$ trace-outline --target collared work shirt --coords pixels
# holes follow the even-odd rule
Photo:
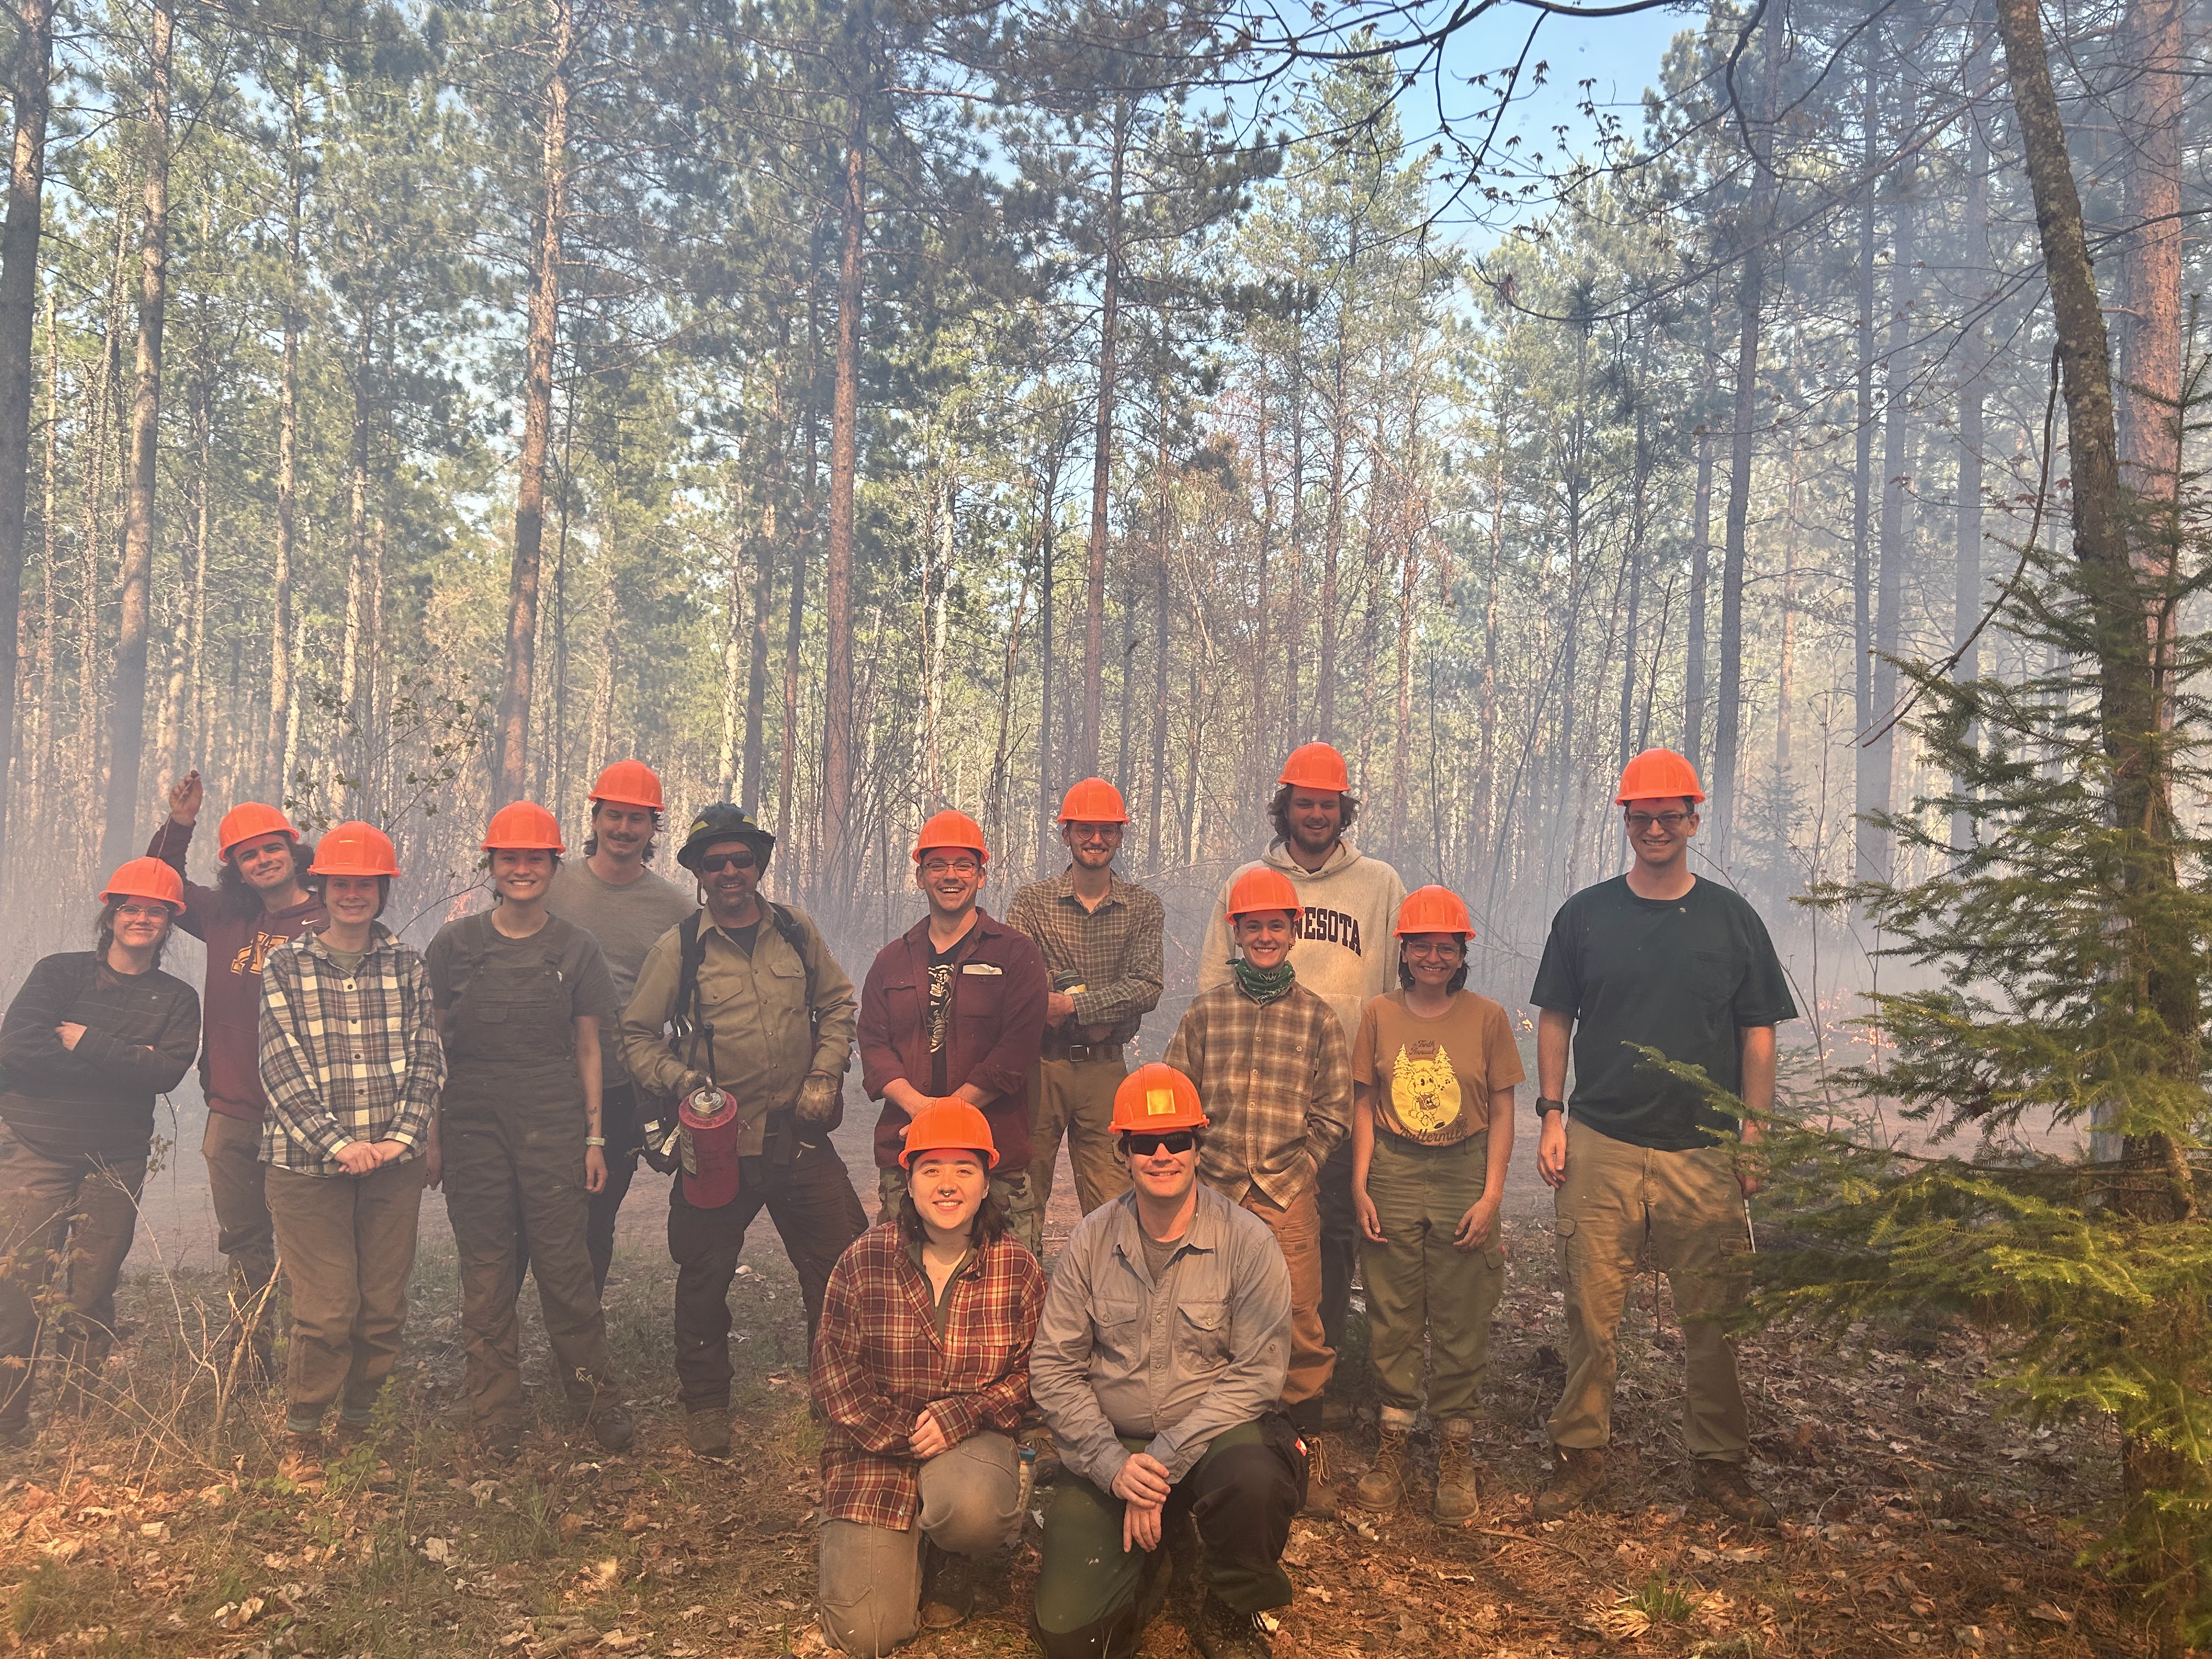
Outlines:
[[[972,1254],[948,1281],[942,1312],[895,1220],[870,1229],[845,1250],[831,1273],[811,1363],[813,1395],[829,1422],[822,1455],[823,1516],[901,1530],[910,1528],[917,1508],[916,1459],[909,1445],[918,1416],[927,1409],[952,1445],[986,1428],[1012,1431],[1030,1401],[1029,1359],[1046,1292],[1044,1275],[1032,1255],[1008,1236]]]
[[[672,1048],[666,1029],[681,1012],[676,1006],[681,975],[681,926],[665,932],[647,955],[620,1027],[622,1048],[629,1073],[646,1090],[671,1097],[684,1092],[689,1075],[709,1075],[736,1100],[740,1115],[740,1155],[763,1153],[767,1115],[792,1106],[810,1070],[842,1079],[851,1056],[857,1012],[854,987],[810,917],[793,907],[785,907],[799,926],[803,951],[793,950],[763,909],[750,954],[702,915],[698,981],[702,1019],[712,1027],[712,1042],[696,1029],[684,1039],[680,1053]],[[806,988],[809,963],[813,968],[814,995],[811,1010]]]
[[[1208,1119],[1200,1170],[1207,1182],[1236,1201],[1255,1187],[1278,1207],[1288,1208],[1311,1184],[1329,1152],[1350,1133],[1352,1097],[1349,1047],[1341,1024],[1328,1004],[1295,981],[1285,994],[1264,1006],[1255,1002],[1233,981],[1201,993],[1188,1006],[1164,1058],[1194,1081]]]
[[[1085,988],[1073,994],[1075,1027],[1111,1027],[1106,1042],[1126,1042],[1136,1036],[1142,1016],[1156,1007],[1163,992],[1164,905],[1156,894],[1110,875],[1109,892],[1095,911],[1087,909],[1075,893],[1072,869],[1055,877],[1025,884],[1016,894],[1008,909],[1007,923],[1036,941],[1055,987],[1063,975],[1073,975]]]
[[[395,1140],[413,1150],[422,1146],[446,1075],[445,1055],[435,1027],[427,969],[420,955],[375,923],[370,947],[351,970],[344,969],[325,948],[319,930],[308,931],[269,954],[263,971],[259,1070],[270,1107],[263,1124],[262,1161],[302,1173],[331,1176],[344,1173],[335,1154],[350,1141]]]
[[[1201,1184],[1190,1224],[1161,1278],[1153,1279],[1146,1263],[1133,1192],[1102,1206],[1079,1221],[1057,1261],[1030,1360],[1030,1392],[1047,1420],[1065,1465],[1108,1491],[1130,1454],[1119,1437],[1146,1437],[1146,1449],[1179,1482],[1217,1436],[1256,1419],[1281,1396],[1291,1345],[1291,1302],[1288,1267],[1266,1224]]]

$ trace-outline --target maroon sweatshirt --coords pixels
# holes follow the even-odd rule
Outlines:
[[[326,918],[321,900],[314,896],[273,915],[260,910],[240,918],[220,890],[198,884],[185,876],[186,856],[194,830],[165,817],[149,844],[148,855],[163,860],[183,878],[187,908],[179,925],[207,946],[200,1075],[209,1109],[238,1119],[258,1122],[267,1108],[258,1070],[258,1018],[262,995],[262,969],[269,952]]]

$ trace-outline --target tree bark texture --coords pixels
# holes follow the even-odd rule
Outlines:
[[[1103,675],[1109,510],[1113,436],[1122,240],[1123,197],[1129,116],[1127,99],[1122,97],[1115,104],[1100,319],[1100,349],[1094,435],[1085,610],[1082,738],[1079,765],[1088,775],[1097,774],[1102,740]]]
[[[857,88],[849,93],[842,233],[837,296],[824,603],[827,658],[824,702],[823,842],[826,861],[838,871],[850,867],[850,802],[854,775],[853,600],[858,438],[858,391],[863,323],[867,94]]]

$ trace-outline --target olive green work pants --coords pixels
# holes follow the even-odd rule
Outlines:
[[[1121,1060],[1097,1060],[1081,1062],[1042,1058],[1030,1070],[1029,1088],[1031,1115],[1031,1159],[1030,1178],[1032,1207],[1041,1218],[1047,1209],[1054,1179],[1060,1146],[1065,1137],[1079,1208],[1085,1215],[1127,1191],[1131,1183],[1127,1168],[1119,1156],[1111,1124],[1115,1091],[1127,1073]]]
[[[1479,1133],[1449,1146],[1425,1146],[1378,1127],[1366,1185],[1384,1242],[1363,1241],[1360,1252],[1374,1365],[1385,1427],[1410,1428],[1422,1405],[1425,1336],[1431,1370],[1426,1406],[1437,1421],[1474,1418],[1487,1365],[1490,1328],[1504,1283],[1504,1253],[1495,1234],[1483,1249],[1463,1249],[1453,1242],[1462,1217],[1483,1196],[1487,1171],[1487,1133]]]

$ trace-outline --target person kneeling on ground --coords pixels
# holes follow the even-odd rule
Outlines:
[[[1083,1218],[1057,1261],[1031,1364],[1031,1389],[1059,1447],[1065,1471],[1047,1516],[1035,1620],[1048,1659],[1117,1659],[1133,1653],[1170,1589],[1166,1544],[1188,1570],[1201,1541],[1204,1598],[1193,1638],[1205,1659],[1264,1659],[1270,1650],[1256,1615],[1291,1601],[1292,1586],[1279,1561],[1308,1485],[1306,1449],[1278,1403],[1291,1347],[1291,1274],[1267,1223],[1196,1180],[1206,1117],[1191,1080],[1171,1066],[1152,1062],[1128,1075],[1116,1092],[1113,1125],[1133,1188]]]
[[[1033,1255],[1010,1235],[1005,1204],[989,1188],[999,1155],[983,1113],[963,1100],[939,1100],[914,1115],[900,1158],[908,1182],[895,1217],[860,1235],[837,1261],[830,1279],[811,1360],[813,1398],[825,1419],[818,1595],[823,1634],[841,1651],[872,1659],[911,1638],[920,1627],[945,1628],[961,1622],[975,1606],[975,1561],[1012,1543],[1020,1525],[1018,1455],[1011,1436],[1030,1401],[1029,1359],[1045,1295],[1045,1278]]]

